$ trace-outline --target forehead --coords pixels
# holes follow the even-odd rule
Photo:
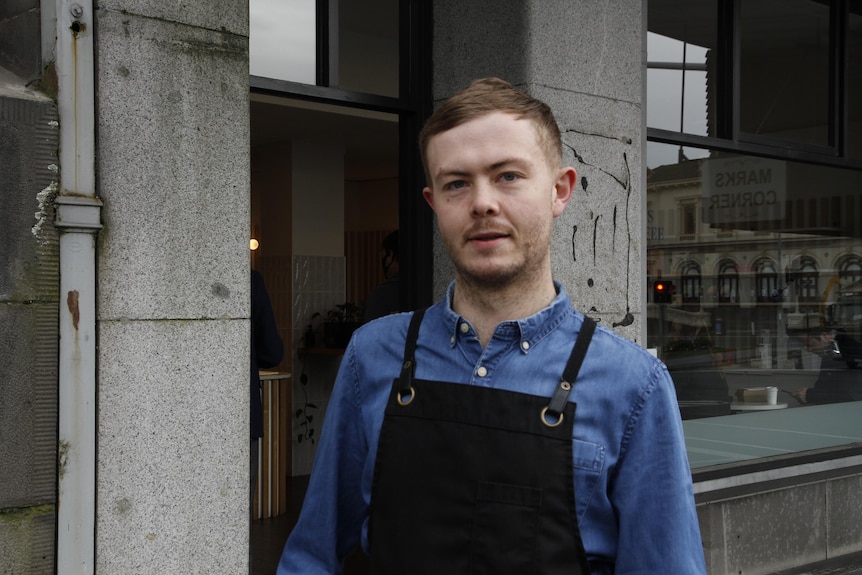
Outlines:
[[[432,174],[441,169],[447,169],[453,164],[462,164],[474,162],[496,162],[503,158],[517,158],[534,162],[546,159],[545,151],[542,146],[538,128],[535,122],[529,119],[521,119],[512,114],[500,112],[493,112],[470,120],[448,130],[435,135],[429,139],[426,153],[429,170]]]

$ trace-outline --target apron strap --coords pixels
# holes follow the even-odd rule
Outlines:
[[[584,315],[584,321],[564,372],[563,376],[548,405],[542,412],[542,419],[545,424],[554,427],[562,422],[562,415],[568,401],[572,386],[577,377],[596,327],[596,321]]]
[[[426,309],[422,309],[414,312],[409,325],[405,345],[401,374],[399,379],[400,385],[398,393],[398,400],[400,404],[406,405],[412,401],[414,394],[412,384],[415,373],[415,360],[414,358],[419,329]]]

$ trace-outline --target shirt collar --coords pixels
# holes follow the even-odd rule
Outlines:
[[[557,294],[550,304],[535,314],[525,318],[500,324],[510,327],[517,327],[522,344],[520,347],[522,352],[526,352],[542,339],[558,327],[572,311],[572,305],[569,297],[564,287],[558,282],[554,280],[554,286]],[[454,280],[448,285],[443,312],[443,318],[450,336],[450,343],[453,347],[460,336],[464,335],[461,331],[461,324],[468,323],[465,318],[454,312],[452,308],[455,286]],[[526,342],[526,346],[522,345]]]

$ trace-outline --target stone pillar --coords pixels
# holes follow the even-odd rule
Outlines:
[[[641,159],[645,148],[645,130],[642,110],[645,74],[642,59],[645,32],[641,0],[628,0],[599,4],[583,0],[478,0],[474,1],[440,0],[434,1],[434,100],[439,102],[481,76],[499,76],[552,106],[563,134],[564,162],[576,168],[579,179],[572,201],[557,222],[552,240],[552,263],[555,277],[565,285],[576,307],[627,338],[645,345],[646,325],[642,314],[645,276],[644,208],[646,181]],[[438,239],[435,248],[435,297],[440,297],[453,272]]]
[[[248,2],[229,0],[166,3],[148,0],[104,0],[97,9],[97,148],[98,192],[105,205],[98,247],[98,295],[99,365],[96,560],[97,573],[240,573],[248,570],[249,528],[249,199]]]

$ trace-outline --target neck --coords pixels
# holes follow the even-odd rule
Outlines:
[[[476,330],[480,341],[483,347],[487,345],[498,325],[505,321],[523,319],[536,313],[551,303],[556,296],[556,292],[550,274],[542,280],[508,285],[504,287],[496,286],[491,287],[479,285],[457,275],[455,289],[452,305],[454,311],[468,320]]]

